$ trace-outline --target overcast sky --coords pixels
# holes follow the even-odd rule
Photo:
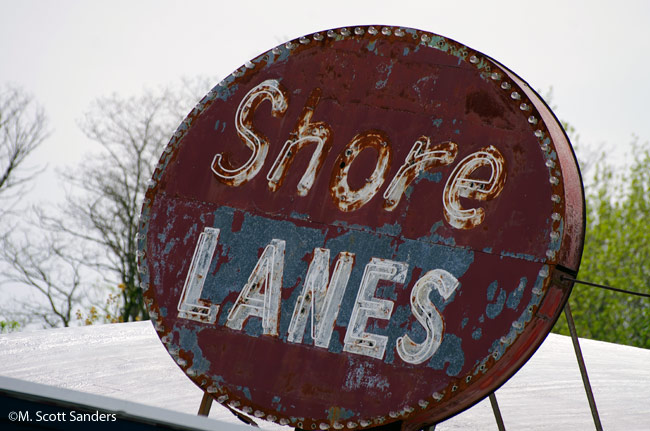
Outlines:
[[[54,133],[39,152],[37,160],[49,162],[50,170],[75,161],[91,146],[79,131],[76,122],[93,99],[116,92],[124,96],[136,94],[145,87],[177,82],[183,76],[207,75],[214,78],[214,84],[253,57],[287,40],[320,30],[336,27],[369,24],[397,25],[425,30],[451,38],[491,56],[517,73],[544,95],[552,87],[557,116],[573,124],[579,133],[581,145],[604,149],[614,154],[628,151],[633,133],[643,141],[650,141],[650,122],[647,117],[650,94],[650,2],[642,1],[392,1],[180,1],[164,0],[146,1],[0,0],[0,83],[13,82],[25,88],[46,108]],[[57,184],[48,174],[38,184],[39,189],[55,189],[42,195],[56,195]]]

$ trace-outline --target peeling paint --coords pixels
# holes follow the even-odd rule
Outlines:
[[[354,411],[346,409],[342,407],[332,407],[326,410],[327,417],[330,421],[345,420],[353,417],[357,415]]]
[[[178,333],[178,338],[180,341],[179,348],[185,351],[188,351],[192,353],[192,359],[191,368],[199,374],[203,374],[208,372],[210,368],[211,362],[204,354],[198,344],[198,333],[192,329],[179,325],[174,328],[174,331]]]
[[[350,390],[363,388],[370,389],[378,389],[384,392],[389,386],[388,380],[383,376],[376,374],[373,366],[366,362],[350,360],[349,367],[349,371],[346,378],[346,382],[344,388]]]
[[[508,257],[513,257],[513,258],[525,260],[533,262],[538,262],[542,260],[540,258],[535,256],[522,253],[513,253],[505,251],[501,253],[501,256]]]
[[[526,287],[527,281],[527,277],[522,277],[518,286],[518,287],[509,294],[506,304],[506,307],[513,310],[517,308],[523,296]]]
[[[489,319],[494,319],[501,314],[505,304],[506,298],[506,290],[500,289],[496,299],[494,303],[487,303],[485,313]]]
[[[439,349],[435,355],[430,360],[427,365],[433,369],[442,370],[447,365],[445,372],[448,376],[456,376],[460,373],[465,362],[465,356],[462,347],[462,340],[457,336],[448,332],[443,339]]]

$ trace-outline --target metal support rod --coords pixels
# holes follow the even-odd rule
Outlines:
[[[206,392],[204,392],[199,409],[197,414],[201,416],[208,416],[213,402],[213,397]],[[256,423],[251,419],[228,406],[224,405],[230,412],[243,422],[252,426],[258,427],[257,423]]]
[[[213,399],[207,392],[204,392],[199,409],[197,414],[201,416],[208,416],[210,411]]]
[[[490,401],[497,424],[499,431],[505,431],[505,428],[503,420],[497,401],[496,396],[494,392],[492,392],[489,396]]]
[[[596,430],[601,431],[603,430],[596,405],[583,357],[579,343],[576,329],[570,308],[569,302],[567,301],[564,310],[573,343],[574,348],[584,386],[592,414]]]

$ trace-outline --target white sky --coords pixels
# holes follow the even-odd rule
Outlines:
[[[78,129],[76,122],[94,98],[115,92],[125,96],[137,93],[144,87],[177,82],[183,76],[205,75],[214,77],[214,84],[251,58],[289,39],[320,30],[347,25],[377,24],[398,25],[426,30],[449,37],[491,56],[516,72],[543,95],[553,87],[553,104],[559,117],[573,124],[579,133],[581,145],[605,150],[613,155],[628,151],[633,133],[643,141],[650,141],[650,122],[647,117],[650,86],[650,1],[406,1],[242,1],[212,1],[134,0],[90,1],[0,0],[0,81],[17,83],[33,94],[46,109],[54,132],[39,152],[36,161],[49,163],[50,172],[38,182],[39,196],[56,196],[61,188],[52,173],[53,168],[72,163],[91,147]]]

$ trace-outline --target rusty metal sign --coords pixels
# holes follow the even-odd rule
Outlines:
[[[146,195],[140,223],[138,260],[144,294],[152,321],[168,351],[188,376],[218,401],[247,415],[303,429],[360,429],[392,423],[409,430],[440,421],[476,403],[506,381],[534,352],[554,324],[573,286],[561,278],[578,270],[584,235],[584,202],[582,184],[574,155],[560,124],[537,94],[514,73],[483,54],[447,38],[424,31],[395,27],[368,26],[321,31],[283,44],[251,60],[214,87],[181,124],[162,155]]]

